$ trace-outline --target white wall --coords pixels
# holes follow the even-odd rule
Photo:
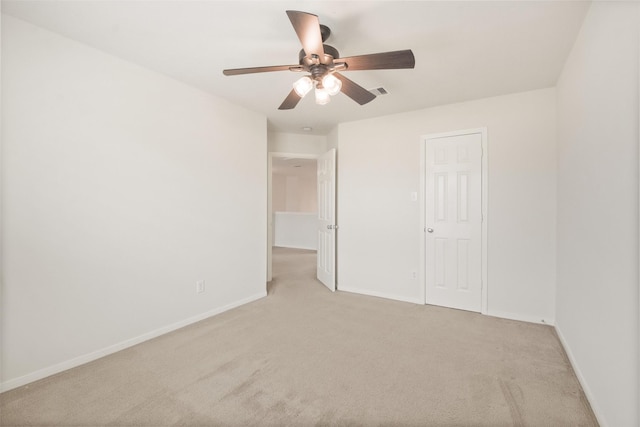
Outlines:
[[[338,147],[339,135],[339,128],[340,127],[336,126],[327,134],[326,139],[326,148],[327,152],[328,150],[333,148],[337,149]]]
[[[591,7],[575,45],[566,63],[558,84],[558,225],[557,328],[601,424],[605,426],[635,426],[639,425],[638,410],[638,191],[638,20],[638,3],[595,2]]]
[[[338,256],[338,288],[422,303],[422,284],[411,276],[420,266],[419,255],[423,237],[420,221],[419,203],[411,201],[410,194],[420,189],[420,135],[483,127],[488,129],[489,180],[488,185],[488,312],[493,315],[531,321],[554,323],[555,275],[555,164],[555,92],[553,88],[439,107],[339,125],[338,200],[339,247]]]
[[[272,210],[271,214],[275,211],[285,211],[287,203],[286,180],[286,175],[279,174],[273,173],[272,176]]]
[[[265,295],[266,187],[266,118],[183,84],[7,16],[2,16],[2,150],[3,255],[2,336],[2,379],[5,390],[92,359],[198,319]],[[195,294],[195,281],[206,280],[206,293]]]
[[[272,182],[273,189],[272,198],[272,208],[274,212],[278,211],[293,212],[317,212],[317,179],[315,170],[309,170],[308,173],[299,174],[291,173],[273,173]]]
[[[274,232],[274,246],[281,247],[304,249],[313,250],[317,250],[317,225],[318,221],[317,213],[291,212],[276,212],[273,214]]]
[[[272,180],[273,240],[273,246],[317,250],[317,180],[315,162],[312,166],[307,164],[299,168],[289,167],[279,168],[279,172],[273,171]]]
[[[291,182],[296,184],[288,186],[288,189],[286,211],[291,212],[306,212],[317,213],[317,179],[316,172],[310,175],[287,176],[287,179]]]
[[[301,154],[321,154],[327,151],[326,145],[327,141],[326,136],[318,135],[314,135],[296,134],[280,132],[268,132],[268,151],[271,152],[290,153]]]

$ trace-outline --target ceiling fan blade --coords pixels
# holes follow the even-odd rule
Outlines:
[[[414,68],[415,64],[415,58],[411,50],[402,50],[400,51],[396,51],[340,58],[335,61],[347,63],[347,70],[367,70],[390,69],[401,69]]]
[[[285,99],[278,109],[281,110],[286,110],[295,108],[298,103],[302,98],[294,91],[293,89]]]
[[[303,47],[304,52],[308,56],[312,54],[317,54],[321,59],[324,55],[324,51],[319,21],[317,16],[309,13],[290,10],[286,12]]]
[[[228,69],[223,70],[223,74],[229,76],[236,75],[257,73],[277,71],[287,71],[292,69],[292,68],[296,69],[300,68],[299,65],[282,65],[278,66],[252,67],[248,68]]]
[[[351,98],[359,104],[363,105],[371,101],[377,97],[375,95],[356,83],[337,72],[332,74],[342,82],[341,91],[346,95]]]

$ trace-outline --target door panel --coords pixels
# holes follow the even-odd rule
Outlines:
[[[336,290],[335,281],[335,235],[336,231],[335,218],[335,201],[336,175],[335,171],[336,167],[336,150],[332,149],[318,158],[318,164],[317,171],[318,177],[317,181],[318,191],[318,241],[317,264],[317,278],[332,291]]]
[[[482,134],[468,134],[427,139],[426,144],[426,276],[426,303],[479,312],[482,305],[482,165]]]

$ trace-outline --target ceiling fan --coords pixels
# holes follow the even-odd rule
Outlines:
[[[342,75],[339,71],[360,70],[406,69],[415,67],[415,59],[411,50],[403,50],[340,58],[337,49],[324,43],[331,34],[329,27],[320,24],[317,15],[298,11],[286,11],[288,16],[303,47],[299,54],[299,64],[231,69],[223,70],[223,74],[228,76],[246,74],[279,71],[289,71],[310,73],[295,82],[292,90],[280,106],[280,110],[293,109],[306,94],[315,88],[316,103],[322,105],[330,102],[330,96],[342,92],[362,106],[375,99],[376,95]]]

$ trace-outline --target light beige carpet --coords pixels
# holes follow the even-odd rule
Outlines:
[[[0,418],[2,425],[119,426],[301,425],[532,426],[591,426],[597,424],[552,327],[504,320],[467,312],[399,302],[341,292],[331,293],[315,280],[315,252],[276,248],[274,252],[274,277],[268,297],[96,361],[0,395]]]

